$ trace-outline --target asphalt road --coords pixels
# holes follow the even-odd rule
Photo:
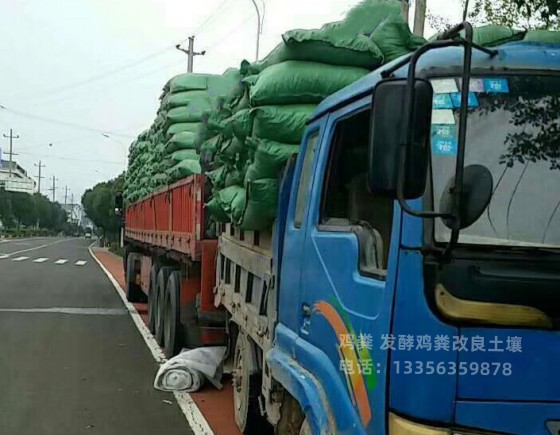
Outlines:
[[[114,288],[87,251],[91,240],[43,238],[0,242],[0,434],[5,435],[127,435],[192,434],[185,418],[172,395],[159,392],[152,388],[157,365]]]

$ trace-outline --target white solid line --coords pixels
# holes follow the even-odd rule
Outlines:
[[[116,290],[119,296],[128,310],[135,324],[156,361],[161,364],[166,361],[164,354],[134,306],[126,300],[125,293],[118,283],[97,257],[94,254],[91,248],[95,242],[88,248],[90,256],[93,258],[108,278]],[[178,404],[186,418],[190,427],[195,435],[212,435],[214,434],[205,418],[195,403],[190,394],[183,392],[173,392],[174,396]]]
[[[10,256],[6,254],[2,254],[1,256],[0,254],[0,259],[5,259],[10,257]]]
[[[36,259],[32,262],[38,263],[42,263],[48,260],[48,258],[39,258],[37,259]]]
[[[11,261],[16,261],[18,262],[23,261],[27,259],[29,259],[29,257],[23,256],[15,258]]]
[[[79,260],[81,261],[76,261],[75,265],[78,266],[84,266],[87,262],[88,261]]]
[[[122,308],[86,308],[64,307],[55,307],[53,308],[42,308],[20,309],[0,308],[0,312],[32,313],[47,313],[66,314],[89,315],[123,315],[127,313],[126,309]]]
[[[57,260],[54,264],[59,265],[65,264],[68,260],[66,259],[59,259],[61,260]]]

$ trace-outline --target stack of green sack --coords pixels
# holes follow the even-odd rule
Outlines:
[[[204,113],[211,109],[210,102],[208,96],[208,90],[215,76],[204,74],[183,74],[173,78],[165,85],[160,107],[155,123],[157,127],[156,133],[158,144],[156,148],[160,165],[156,180],[163,184],[171,183],[191,175],[201,173],[199,158],[195,148],[196,137]]]
[[[129,149],[129,154],[128,169],[125,180],[124,195],[126,201],[130,203],[135,201],[149,194],[153,188],[154,160],[153,146],[150,140],[150,131],[146,130],[140,134],[136,140],[131,145]]]
[[[400,1],[373,1],[369,0],[351,10],[344,21],[325,25],[320,30],[292,30],[283,35],[283,40],[263,61],[253,64],[244,61],[241,66],[244,88],[232,103],[231,117],[223,119],[215,113],[208,123],[209,127],[217,124],[216,130],[221,132],[201,146],[201,159],[213,186],[213,195],[206,208],[218,221],[232,222],[246,230],[262,230],[270,227],[276,217],[277,196],[279,177],[288,159],[297,152],[307,123],[317,106],[323,99],[361,78],[384,63],[410,52],[426,42],[422,39],[414,37],[401,17]]]

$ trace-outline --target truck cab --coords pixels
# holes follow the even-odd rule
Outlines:
[[[300,417],[287,433],[340,434],[515,434],[548,435],[560,433],[560,191],[560,46],[514,42],[489,51],[455,36],[446,42],[437,42],[409,58],[391,63],[323,101],[310,121],[297,159],[288,167],[281,187],[272,261],[274,311],[274,334],[269,348],[263,349],[261,410],[277,425],[287,425],[282,410],[289,409],[287,399],[297,402]]]

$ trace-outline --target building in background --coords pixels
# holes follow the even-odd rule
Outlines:
[[[82,222],[85,215],[83,211],[83,207],[79,204],[67,204],[62,206],[66,212],[68,217],[68,222],[82,226]]]
[[[32,194],[36,191],[36,182],[27,173],[23,168],[14,161],[10,162],[5,160],[0,160],[0,187],[8,191],[20,192]],[[10,174],[10,166],[11,168],[11,177]]]

